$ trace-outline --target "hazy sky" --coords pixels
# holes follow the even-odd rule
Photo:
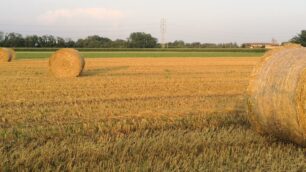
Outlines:
[[[236,42],[240,43],[245,42],[270,42],[273,37],[280,42],[286,41],[306,27],[306,0],[234,0],[201,0],[1,0],[0,13],[0,31],[9,32],[17,32],[25,35],[38,34],[50,34],[67,38],[77,38],[95,34],[108,37],[112,39],[119,38],[124,39],[128,37],[131,32],[138,31],[151,33],[155,37],[160,38],[160,21],[163,17],[167,19],[167,32],[166,37],[168,41],[179,40],[183,40],[187,42]]]

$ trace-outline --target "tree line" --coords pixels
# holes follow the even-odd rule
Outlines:
[[[304,47],[306,47],[306,30],[302,30],[299,34],[293,37],[290,41],[290,42],[300,44]]]
[[[97,35],[89,36],[83,39],[79,39],[75,41],[71,39],[65,39],[61,37],[57,37],[52,35],[42,35],[44,36],[32,35],[24,36],[18,33],[6,33],[0,32],[0,47],[13,47],[36,48],[62,48],[66,47],[77,48],[162,48],[161,44],[159,44],[157,39],[150,34],[142,32],[137,32],[131,33],[129,37],[125,40],[121,39],[112,40],[108,38]],[[171,48],[239,48],[240,46],[236,43],[223,43],[219,44],[209,43],[203,43],[197,42],[189,43],[179,40],[175,40],[177,41],[170,42],[166,44],[166,47]],[[289,42],[297,43],[303,45],[301,46],[306,46],[306,30],[302,30],[301,33],[292,38]]]
[[[42,35],[44,36],[32,35],[24,36],[18,33],[6,33],[0,32],[0,47],[13,47],[36,48],[62,48],[66,47],[77,48],[162,48],[161,44],[159,44],[157,39],[150,34],[142,32],[137,32],[131,33],[129,37],[125,40],[121,39],[112,40],[106,37],[95,35],[89,36],[83,39],[79,39],[75,41],[71,39],[65,39],[61,37],[57,37],[52,35]],[[186,43],[183,41],[178,40],[176,41],[167,43],[166,47],[171,48],[239,48],[238,44],[234,43],[221,43],[223,44],[203,43],[198,42],[190,43]]]

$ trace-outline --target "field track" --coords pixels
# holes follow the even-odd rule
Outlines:
[[[196,169],[203,171],[251,171],[255,170],[276,171],[300,170],[306,167],[304,150],[294,145],[280,142],[273,138],[260,136],[252,131],[246,117],[245,93],[248,83],[250,74],[255,64],[259,61],[259,57],[248,57],[242,58],[229,57],[225,58],[119,58],[86,59],[86,66],[82,77],[74,79],[56,79],[48,76],[48,60],[19,60],[5,64],[0,64],[0,160],[0,168],[14,171],[23,169],[66,170],[120,170],[129,171],[151,170],[155,171],[174,170],[192,171]]]

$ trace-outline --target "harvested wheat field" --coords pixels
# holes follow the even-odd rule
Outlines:
[[[261,136],[252,130],[247,119],[247,113],[246,92],[253,67],[261,60],[255,57],[233,58],[161,58],[87,59],[85,68],[81,77],[64,79],[57,79],[48,75],[48,60],[18,60],[11,63],[0,64],[0,167],[1,171],[16,171],[24,169],[34,171],[46,170],[51,171],[97,170],[104,171],[261,171],[302,171],[306,169],[305,149],[290,143],[284,143],[270,136]]]

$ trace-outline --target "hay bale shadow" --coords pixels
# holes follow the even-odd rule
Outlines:
[[[128,66],[115,66],[117,67],[112,67],[100,68],[85,70],[82,74],[83,77],[86,76],[84,77],[89,76],[94,76],[104,74],[111,72],[122,70],[126,70],[130,67]]]
[[[210,114],[208,118],[207,119],[208,124],[209,122],[209,126],[210,126],[218,128],[237,128],[250,129],[251,127],[251,126],[248,120],[245,112],[237,111],[233,111],[229,112],[225,113],[227,114],[221,113],[219,112]]]
[[[216,127],[226,128],[235,127],[240,127],[246,129],[251,129],[251,125],[248,119],[247,100],[247,96],[245,95],[243,95],[235,104],[232,110],[228,111],[224,111],[224,107],[218,107],[217,111],[212,113],[208,115],[209,121],[216,124]]]

